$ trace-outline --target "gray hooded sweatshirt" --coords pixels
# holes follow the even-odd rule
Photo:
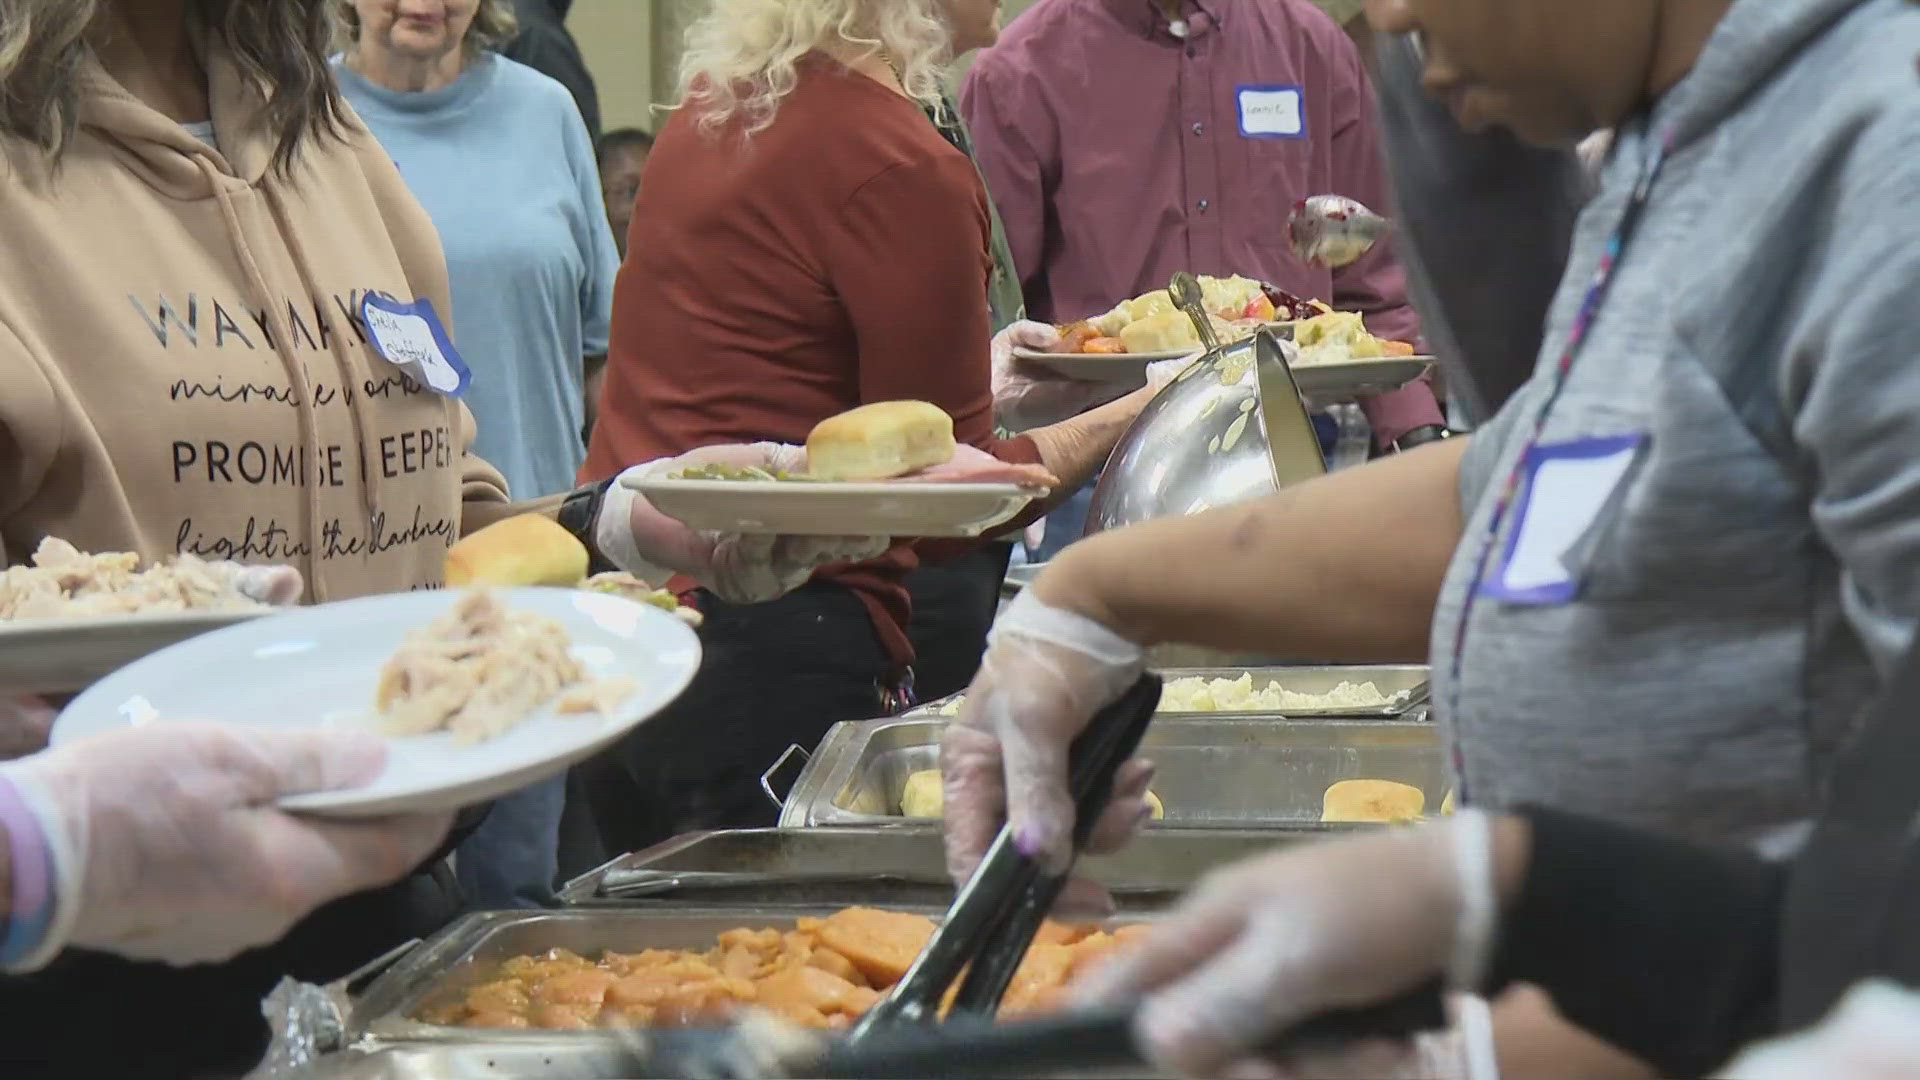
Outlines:
[[[1534,376],[1475,437],[1461,474],[1466,530],[1436,612],[1433,641],[1436,713],[1450,730],[1461,797],[1481,807],[1533,802],[1708,839],[1756,841],[1807,819],[1836,746],[1911,638],[1920,604],[1920,7],[1908,0],[1736,0],[1689,77],[1621,134],[1597,195],[1583,212]],[[1639,434],[1647,439],[1637,463],[1563,560],[1579,591],[1569,603],[1529,606],[1469,595],[1483,550],[1497,571],[1517,514],[1491,531],[1492,509],[1546,408],[1541,444]],[[1656,141],[1673,145],[1602,310],[1559,397],[1547,407],[1575,316]]]

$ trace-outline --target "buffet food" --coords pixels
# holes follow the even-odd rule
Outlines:
[[[384,732],[396,736],[422,735],[446,730],[460,743],[473,743],[498,736],[552,702],[560,713],[610,712],[632,691],[625,680],[594,680],[572,655],[570,638],[561,623],[542,615],[509,610],[487,591],[477,590],[464,596],[450,611],[409,635],[381,670],[375,702]]]
[[[940,819],[944,813],[944,791],[941,772],[936,768],[910,774],[904,784],[900,798],[900,812],[903,817],[921,819]],[[1165,805],[1157,794],[1150,790],[1145,795],[1153,820],[1165,820]]]
[[[1199,335],[1191,320],[1178,308],[1169,292],[1163,288],[1123,302],[1101,316],[1061,327],[1061,340],[1047,351],[1063,354],[1100,355],[1129,355],[1191,352],[1202,348]],[[1199,276],[1203,306],[1208,313],[1216,336],[1222,343],[1241,340],[1275,320],[1296,318],[1295,307],[1304,303],[1254,280],[1235,275],[1227,278]]]
[[[1329,312],[1300,322],[1294,329],[1294,342],[1299,352],[1294,363],[1301,366],[1361,360],[1413,356],[1415,349],[1409,344],[1379,339],[1368,332],[1362,316],[1354,312]]]
[[[1037,489],[1052,489],[1059,482],[1044,466],[1001,461],[977,449],[961,447],[955,439],[952,418],[936,405],[921,401],[892,401],[867,404],[825,419],[813,427],[806,442],[807,471],[799,473],[718,462],[686,467],[668,476],[674,480],[702,480],[944,484],[1012,484]]]
[[[0,622],[63,618],[81,618],[181,612],[232,612],[265,609],[264,605],[239,592],[237,583],[238,565],[231,563],[211,563],[185,553],[141,569],[139,555],[127,552],[88,554],[60,538],[48,537],[41,541],[28,564],[0,570]]]
[[[816,479],[830,481],[870,481],[892,479],[948,463],[958,451],[951,417],[941,408],[923,401],[893,401],[868,404],[826,419],[812,428],[806,443],[808,474]]]
[[[1326,693],[1315,694],[1291,692],[1275,681],[1256,689],[1250,672],[1233,679],[1194,676],[1169,680],[1163,688],[1159,710],[1172,713],[1260,712],[1284,713],[1290,710],[1324,710],[1336,708],[1372,709],[1385,707],[1409,696],[1406,692],[1387,695],[1373,682],[1355,683],[1343,681]]]
[[[588,577],[590,558],[585,546],[558,522],[542,514],[524,514],[503,520],[472,533],[452,546],[445,560],[444,578],[448,587],[551,587],[576,588],[619,596],[665,610],[696,628],[704,621],[699,610],[683,605],[674,594],[627,572],[607,572]]]
[[[1274,681],[1256,689],[1250,672],[1234,678],[1183,677],[1169,680],[1164,684],[1157,712],[1198,714],[1251,712],[1284,714],[1289,711],[1327,711],[1335,709],[1371,710],[1385,708],[1410,699],[1409,690],[1388,694],[1371,681],[1356,683],[1343,681],[1325,693],[1303,693],[1291,691]],[[958,716],[964,707],[965,695],[956,695],[933,706],[924,715]]]
[[[1392,781],[1364,779],[1338,781],[1327,789],[1323,797],[1322,822],[1395,824],[1415,821],[1421,818],[1425,809],[1425,794],[1420,788]]]
[[[847,1028],[903,976],[933,934],[934,923],[922,915],[855,907],[824,918],[801,918],[792,930],[738,928],[721,933],[711,949],[606,952],[594,960],[564,949],[510,959],[457,1000],[432,1004],[416,1017],[425,1023],[473,1028],[580,1030],[607,1027],[677,1027],[715,1025],[750,1010],[812,1030]],[[1002,1015],[1041,1012],[1060,1005],[1067,982],[1138,938],[1145,928],[1129,927],[1110,932],[1049,922],[1041,930],[1009,987],[1002,1006]]]

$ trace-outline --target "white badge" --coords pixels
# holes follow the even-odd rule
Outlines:
[[[1565,560],[1595,526],[1638,460],[1648,438],[1643,433],[1610,438],[1586,439],[1532,448],[1523,463],[1525,485],[1505,552],[1492,579],[1480,584],[1482,594],[1511,604],[1548,605],[1570,602],[1578,595],[1580,584]]]
[[[1256,86],[1238,86],[1237,91],[1241,135],[1250,138],[1279,139],[1303,139],[1307,137],[1303,87],[1296,85],[1278,85]]]
[[[362,301],[361,312],[373,347],[378,354],[433,390],[451,396],[462,396],[471,381],[470,371],[455,349],[429,299],[421,298],[409,304],[369,292]]]

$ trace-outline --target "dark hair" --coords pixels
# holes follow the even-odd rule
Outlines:
[[[603,165],[611,155],[628,150],[650,151],[654,144],[654,136],[644,130],[634,127],[627,127],[607,131],[601,136],[596,146],[596,161]]]
[[[341,133],[346,113],[326,58],[332,31],[328,0],[194,0],[191,12],[230,53],[241,72],[264,88],[264,122],[279,136],[273,162],[277,169],[289,168],[305,140]],[[106,0],[0,0],[0,131],[38,148],[56,165],[77,131],[79,119],[78,75],[92,51],[86,38]]]

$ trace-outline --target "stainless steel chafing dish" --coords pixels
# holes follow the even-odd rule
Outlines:
[[[1211,679],[1238,679],[1242,674],[1250,675],[1256,689],[1275,683],[1292,692],[1306,694],[1326,694],[1343,682],[1357,684],[1374,683],[1389,700],[1378,706],[1331,706],[1289,710],[1283,715],[1288,719],[1371,717],[1397,718],[1426,703],[1429,696],[1430,667],[1423,665],[1322,665],[1314,666],[1155,667],[1166,681],[1192,677]],[[902,714],[907,718],[940,716],[945,708],[962,695],[957,694],[921,705]],[[1172,717],[1203,716],[1213,718],[1277,719],[1279,714],[1268,712],[1232,713],[1180,713],[1164,711],[1160,715]]]
[[[690,834],[614,860],[569,882],[559,893],[564,905],[579,907],[614,904],[629,907],[652,898],[683,903],[720,898],[773,911],[800,906],[863,904],[875,906],[943,908],[953,900],[937,823],[894,820],[887,825],[828,829],[759,829]],[[1170,902],[1208,871],[1282,844],[1353,829],[1349,826],[1324,826],[1313,823],[1288,831],[1218,829],[1183,835],[1161,830],[1138,837],[1118,854],[1087,857],[1080,871],[1109,885],[1124,910],[1153,910]]]
[[[1185,716],[1157,720],[1146,735],[1141,752],[1159,766],[1152,788],[1165,804],[1166,818],[1146,835],[1216,828],[1307,828],[1318,824],[1325,788],[1347,778],[1393,780],[1422,788],[1430,811],[1437,811],[1447,790],[1447,775],[1437,730],[1429,723],[1404,720],[1260,720]],[[900,796],[909,774],[937,767],[937,743],[945,718],[899,718],[835,725],[808,762],[783,806],[780,825],[789,828],[900,823]]]

